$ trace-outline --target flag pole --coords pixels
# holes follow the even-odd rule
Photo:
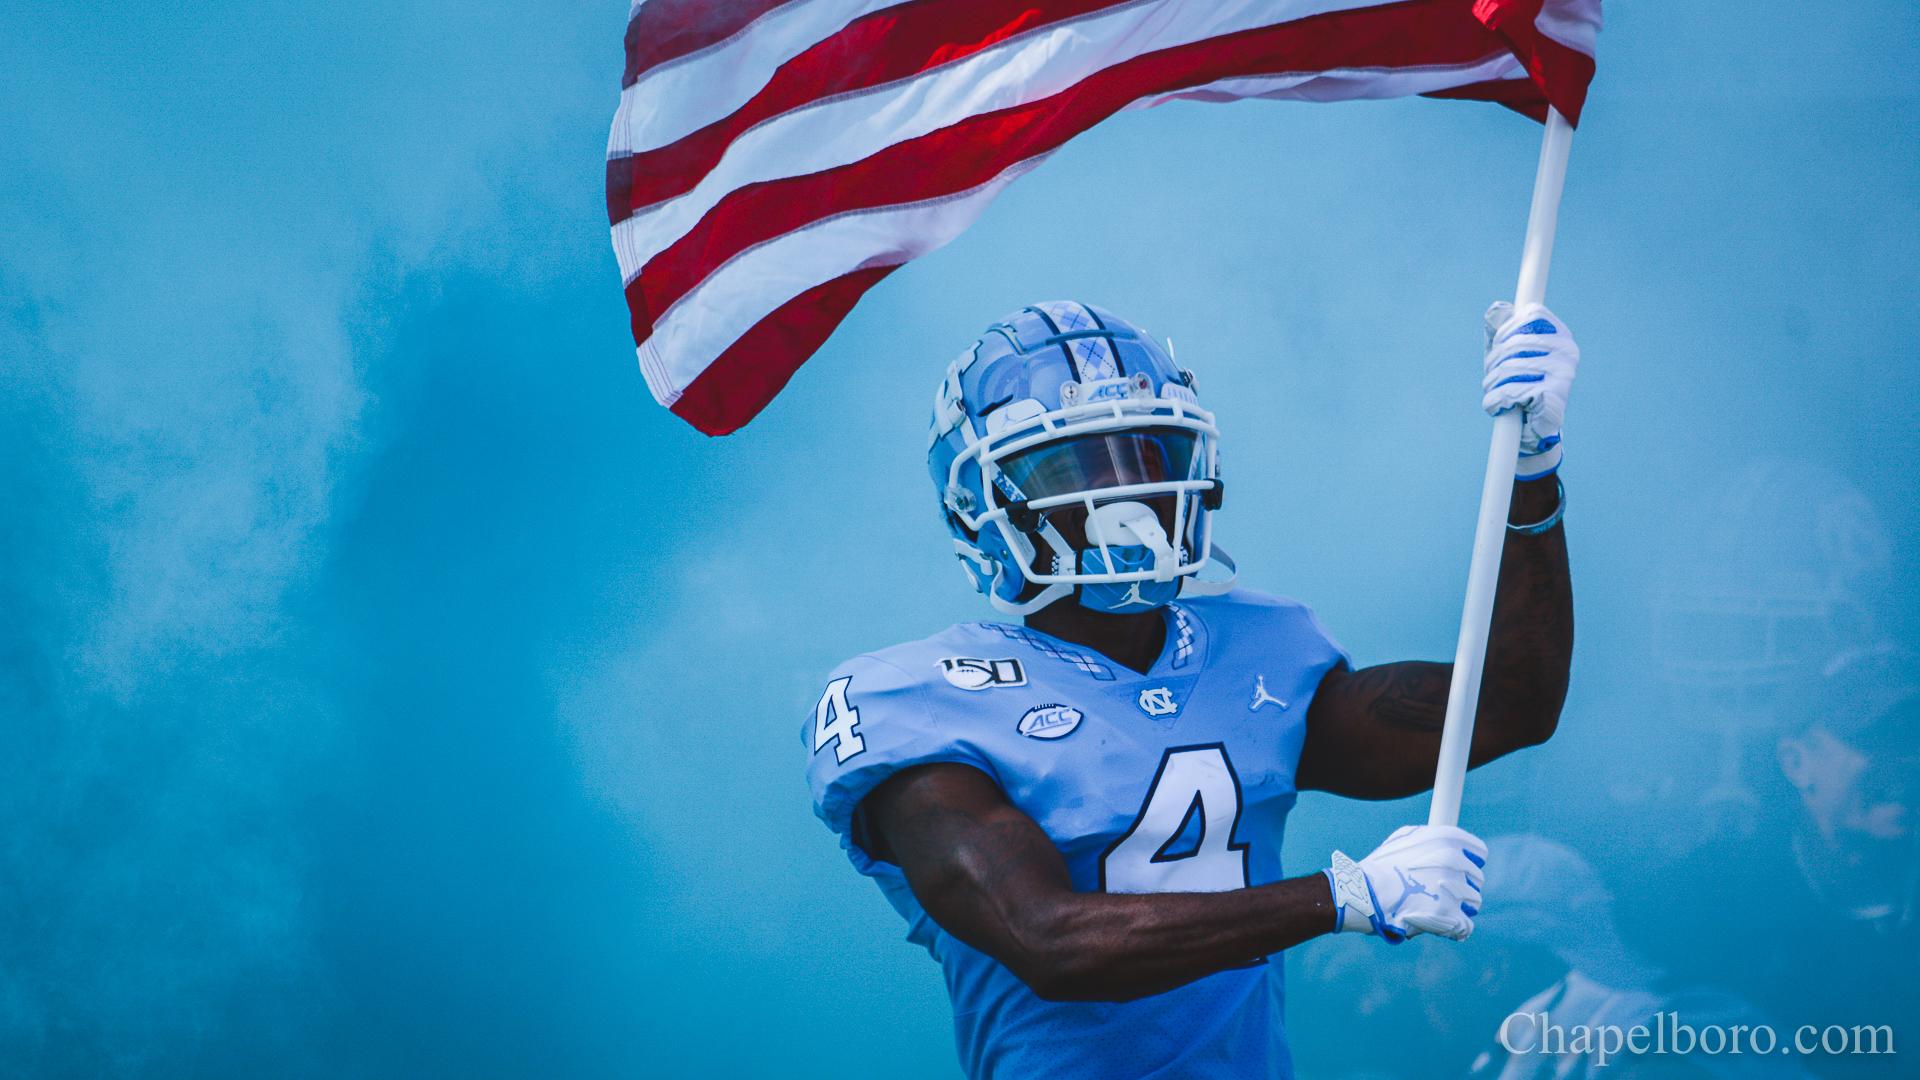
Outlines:
[[[1521,432],[1521,411],[1515,408],[1495,417],[1447,706],[1428,824],[1457,826],[1480,690]],[[1573,128],[1557,110],[1550,107],[1539,161],[1515,300],[1516,309],[1543,302]]]

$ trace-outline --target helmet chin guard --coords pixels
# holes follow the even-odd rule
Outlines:
[[[1150,581],[1132,581],[1123,588],[1119,583],[1082,584],[1079,591],[1079,604],[1094,610],[1119,613],[1130,609],[1150,610],[1170,601],[1180,592],[1176,574],[1180,563],[1155,512],[1143,503],[1130,501],[1099,505],[1089,516],[1087,532],[1102,545],[1079,552],[1080,573],[1096,575],[1154,571],[1155,577]]]
[[[1078,603],[1096,611],[1151,611],[1178,596],[1223,593],[1234,586],[1234,564],[1211,542],[1211,518],[1221,504],[1216,427],[1193,393],[1193,377],[1142,330],[1104,310],[1072,302],[1047,302],[1027,308],[999,322],[950,365],[934,400],[928,463],[958,555],[972,583],[1004,614],[1027,615],[1078,591]],[[1054,517],[1065,513],[1085,543],[1070,543]],[[1229,580],[1205,580],[1199,575],[1218,561]]]

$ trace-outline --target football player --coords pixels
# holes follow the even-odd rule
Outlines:
[[[946,972],[962,1066],[971,1077],[1289,1077],[1280,951],[1319,934],[1347,930],[1397,943],[1422,932],[1464,941],[1480,906],[1486,846],[1458,827],[1404,827],[1360,861],[1335,851],[1326,870],[1285,879],[1279,860],[1284,822],[1301,789],[1386,800],[1426,791],[1434,774],[1451,666],[1414,661],[1357,670],[1303,604],[1234,587],[1232,562],[1212,541],[1223,499],[1214,416],[1201,407],[1193,376],[1141,329],[1093,305],[1050,301],[1000,320],[950,364],[934,398],[928,458],[939,507],[967,576],[998,610],[1025,622],[973,622],[840,665],[803,729],[815,809]],[[1490,413],[1522,407],[1526,419],[1470,761],[1476,766],[1551,736],[1567,689],[1573,626],[1559,480],[1560,425],[1578,354],[1565,326],[1544,309],[1500,305],[1489,310],[1483,404]]]

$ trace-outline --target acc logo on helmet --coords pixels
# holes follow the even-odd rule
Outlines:
[[[1018,659],[945,658],[940,661],[947,681],[961,690],[975,691],[998,687],[1017,687],[1026,685],[1024,670]]]

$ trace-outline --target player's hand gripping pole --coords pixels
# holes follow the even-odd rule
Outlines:
[[[1431,825],[1457,826],[1483,671],[1521,433],[1522,415],[1517,408],[1495,417],[1463,613],[1447,705],[1429,819]],[[1557,110],[1550,108],[1537,172],[1515,301],[1516,310],[1543,301],[1573,128]]]

